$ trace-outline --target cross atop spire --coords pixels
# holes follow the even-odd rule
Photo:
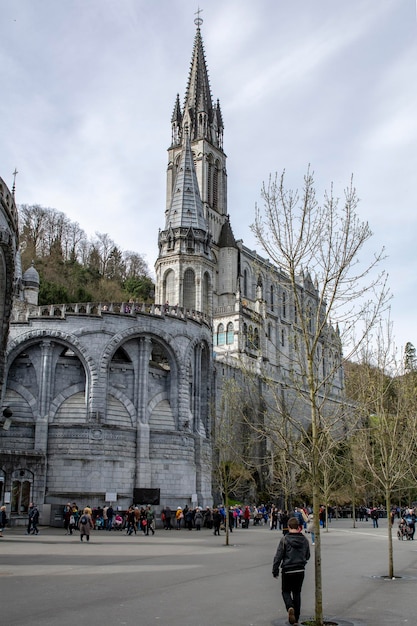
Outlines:
[[[198,29],[202,24],[204,20],[200,17],[200,13],[204,10],[199,8],[198,9],[195,13],[197,16],[194,21]]]
[[[15,196],[15,187],[16,177],[18,173],[16,166],[15,169],[12,175],[13,175],[13,182],[12,191],[13,199]]]

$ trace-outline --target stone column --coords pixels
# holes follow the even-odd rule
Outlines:
[[[200,343],[194,348],[194,357],[193,394],[193,407],[194,431],[198,433],[200,428],[201,408],[201,363],[202,347]]]
[[[138,356],[136,372],[136,382],[135,397],[137,409],[137,428],[136,461],[136,474],[135,487],[147,488],[151,486],[151,466],[149,453],[150,433],[147,411],[148,399],[149,369],[149,365],[152,349],[152,343],[150,338],[143,337],[138,340]]]
[[[53,342],[46,340],[41,343],[41,360],[39,378],[39,415],[36,421],[35,430],[35,449],[42,451],[46,453],[47,449],[48,431],[48,420],[51,391],[52,370]]]

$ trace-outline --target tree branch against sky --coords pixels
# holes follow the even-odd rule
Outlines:
[[[343,201],[335,195],[333,185],[325,192],[322,204],[317,200],[313,173],[308,169],[305,175],[302,192],[285,188],[285,172],[270,178],[268,184],[262,187],[263,209],[256,208],[256,215],[252,230],[258,242],[273,262],[282,267],[294,284],[303,271],[308,271],[319,287],[319,305],[316,311],[316,339],[328,324],[338,325],[342,344],[351,349],[344,357],[350,358],[366,335],[366,329],[371,328],[387,308],[390,297],[385,270],[380,266],[385,258],[384,249],[370,255],[364,248],[372,234],[369,224],[361,221],[356,213],[359,201],[352,179],[344,192]],[[366,316],[366,323],[359,336],[357,332],[358,323],[362,325]],[[316,346],[309,341],[308,345],[314,351]],[[300,297],[298,289],[294,294],[298,301]]]

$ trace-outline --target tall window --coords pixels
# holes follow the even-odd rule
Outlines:
[[[11,513],[22,514],[26,514],[28,511],[31,498],[31,489],[33,482],[33,474],[27,470],[22,469],[13,471],[12,480],[11,509]]]
[[[202,295],[201,299],[202,305],[202,312],[206,314],[210,314],[210,308],[209,304],[210,302],[209,298],[210,292],[210,280],[209,273],[205,272],[202,283]]]
[[[183,297],[184,307],[188,309],[195,310],[195,299],[196,295],[195,284],[195,275],[193,269],[187,269],[184,274],[183,291]]]
[[[274,309],[274,289],[273,285],[271,285],[270,290],[270,306],[272,312]]]
[[[229,322],[227,326],[227,330],[226,341],[227,344],[233,344],[234,340],[234,332],[233,323],[231,322]]]
[[[212,190],[213,186],[213,168],[212,155],[210,155],[208,159],[207,180],[207,200],[209,205],[212,206],[213,198],[213,194]]]
[[[165,276],[164,283],[164,292],[163,301],[164,303],[168,302],[169,304],[173,305],[177,304],[176,300],[175,291],[175,275],[173,270],[169,270]]]
[[[223,324],[219,324],[218,326],[217,333],[217,345],[224,345],[225,343],[225,337],[224,326]]]
[[[218,200],[219,200],[218,196],[219,196],[218,182],[219,172],[219,161],[216,161],[216,162],[213,173],[213,209],[217,209],[219,204]]]
[[[248,273],[246,269],[244,270],[243,279],[243,295],[247,297],[248,295]]]
[[[282,317],[285,318],[286,318],[286,293],[287,292],[283,291],[282,296]]]

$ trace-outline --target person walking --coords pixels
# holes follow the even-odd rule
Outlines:
[[[311,541],[312,545],[315,545],[315,541],[314,522],[314,516],[312,512],[308,514],[307,528],[307,532],[311,534]]]
[[[278,545],[276,553],[274,557],[272,571],[274,578],[279,577],[279,569],[281,565],[282,579],[282,595],[288,614],[288,620],[291,625],[298,625],[301,606],[301,591],[305,573],[305,566],[310,557],[310,551],[309,542],[302,532],[302,526],[297,518],[291,517],[288,522],[288,534],[282,537]]]
[[[0,509],[0,537],[3,537],[3,531],[8,523],[6,511],[6,507],[4,504]]]
[[[26,534],[40,534],[37,526],[39,522],[39,511],[35,503],[30,503],[28,514],[28,524]]]
[[[80,518],[79,524],[80,534],[80,541],[83,541],[84,536],[86,536],[87,543],[90,539],[90,532],[93,527],[93,522],[89,507],[85,507],[83,513]]]
[[[212,534],[220,536],[220,528],[222,521],[222,516],[218,508],[213,509],[213,521],[214,533]]]

